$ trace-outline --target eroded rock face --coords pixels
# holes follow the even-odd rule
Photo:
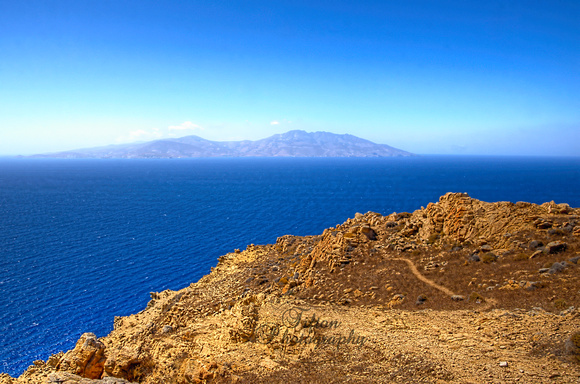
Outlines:
[[[237,342],[246,342],[251,340],[254,338],[254,334],[258,319],[258,312],[260,305],[260,299],[257,297],[253,295],[246,297],[237,304],[232,310],[232,315],[236,320],[234,325],[230,330],[230,336],[232,341]]]
[[[144,361],[139,356],[138,352],[127,348],[119,348],[111,351],[104,365],[104,371],[106,376],[116,377],[134,380],[138,374],[136,374],[135,369]]]
[[[69,372],[85,378],[94,379],[99,379],[103,372],[106,359],[105,353],[106,347],[101,341],[99,341],[93,333],[84,333],[79,339],[74,349],[66,353],[61,359],[57,366],[58,370]]]

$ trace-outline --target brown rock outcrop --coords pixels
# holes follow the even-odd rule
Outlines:
[[[236,251],[223,256],[211,273],[183,290],[153,293],[146,309],[132,316],[115,318],[115,330],[101,340],[90,334],[83,334],[72,351],[52,356],[47,362],[37,361],[17,379],[0,375],[0,384],[44,383],[51,382],[88,384],[138,382],[151,384],[168,383],[340,383],[349,380],[355,383],[453,382],[466,383],[508,382],[547,382],[557,377],[561,383],[576,383],[580,373],[576,345],[580,312],[580,279],[578,221],[580,209],[552,202],[541,205],[505,202],[489,203],[470,198],[467,194],[451,193],[414,212],[393,213],[387,216],[371,212],[360,214],[316,236],[282,236],[273,245],[250,245],[243,252]]]
[[[68,352],[62,357],[57,366],[58,370],[69,372],[90,379],[98,379],[102,375],[105,363],[105,345],[100,341],[96,337],[93,333],[84,333],[78,341],[74,349]]]

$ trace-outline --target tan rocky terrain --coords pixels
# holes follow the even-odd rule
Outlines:
[[[464,194],[449,194],[412,213],[395,213],[385,216],[373,212],[358,215],[316,237],[283,236],[273,245],[249,245],[246,250],[223,255],[211,273],[183,290],[152,293],[148,307],[136,315],[115,319],[115,330],[101,340],[86,332],[73,350],[50,357],[47,362],[37,361],[18,378],[0,375],[0,383],[288,383],[580,383],[580,266],[580,209],[552,202],[543,204],[477,201]]]

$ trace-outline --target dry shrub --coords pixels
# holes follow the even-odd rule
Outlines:
[[[498,261],[497,260],[497,258],[493,253],[489,252],[491,253],[486,253],[480,256],[482,262],[487,264]]]
[[[529,256],[524,253],[519,253],[514,256],[514,260],[517,261],[521,261],[528,260],[529,258]]]
[[[485,302],[485,300],[483,296],[476,292],[472,292],[469,296],[469,302],[481,303]]]
[[[555,300],[554,303],[555,308],[562,310],[567,308],[568,307],[567,302],[563,299],[560,298]]]

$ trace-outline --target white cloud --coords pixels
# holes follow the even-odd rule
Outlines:
[[[152,129],[154,130],[148,131],[142,129],[138,129],[130,132],[126,135],[117,138],[116,141],[118,143],[128,143],[138,141],[146,141],[160,139],[165,136],[163,132],[157,128]]]
[[[148,134],[149,133],[143,130],[139,129],[140,130],[133,131],[129,133],[129,137],[135,139],[136,139],[143,136],[147,136]]]
[[[187,121],[185,122],[184,122],[179,125],[173,126],[169,126],[168,129],[169,131],[178,130],[195,130],[197,129],[202,130],[204,129],[200,126],[191,122],[192,121]]]
[[[139,141],[147,141],[179,137],[188,133],[184,131],[193,130],[202,130],[204,128],[190,121],[186,121],[178,125],[170,126],[166,128],[154,128],[149,130],[139,129],[130,132],[116,139],[116,143],[129,143]]]
[[[269,124],[274,125],[278,125],[281,123],[277,121],[273,121]]]

